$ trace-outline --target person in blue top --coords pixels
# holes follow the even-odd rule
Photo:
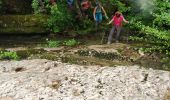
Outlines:
[[[72,7],[73,5],[74,0],[67,0],[67,3],[69,7]]]
[[[102,21],[103,19],[103,12],[107,20],[108,18],[106,12],[98,0],[96,3],[96,7],[94,8],[93,15],[94,19],[96,22],[96,29]]]

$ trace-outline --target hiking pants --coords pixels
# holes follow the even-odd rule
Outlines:
[[[108,42],[111,42],[112,41],[113,33],[116,31],[114,30],[118,31],[116,33],[116,38],[115,38],[117,42],[119,40],[121,29],[123,27],[120,27],[116,26],[118,27],[115,26],[114,25],[110,31],[108,39]]]

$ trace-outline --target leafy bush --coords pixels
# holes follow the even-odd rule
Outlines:
[[[43,5],[43,6],[39,4],[41,3],[37,0],[33,0],[32,3],[32,8],[34,9],[34,13],[38,14],[39,13],[43,10],[46,10],[46,13],[49,14],[49,19],[47,21],[46,26],[49,31],[50,29],[50,31],[55,33],[63,31],[74,28],[77,25],[73,25],[73,24],[75,21],[75,16],[73,16],[73,14],[69,12],[66,1],[58,1],[56,2],[60,4],[55,5],[51,5],[49,1],[50,0],[44,0]]]
[[[31,5],[33,9],[35,14],[37,14],[48,10],[50,6],[49,7],[50,3],[49,0],[43,0],[45,1],[41,0],[43,1],[41,2],[38,0],[33,0],[32,3],[32,5]]]
[[[64,41],[64,45],[69,46],[75,46],[79,44],[79,42],[74,39],[70,39],[72,40],[68,40]]]
[[[58,5],[56,5],[49,7],[51,8],[50,13],[51,14],[50,17],[47,22],[48,29],[52,30],[51,31],[56,33],[57,32],[63,31],[66,30],[73,28],[74,25],[73,24],[74,20],[72,19],[74,19],[70,13],[68,11],[66,5],[62,4]]]
[[[148,45],[143,48],[147,51],[157,51],[169,54],[170,34],[170,1],[168,0],[142,0],[145,2],[141,2],[141,0],[100,0],[105,9],[108,14],[109,18],[113,16],[114,12],[118,10],[121,11],[127,20],[133,21],[133,23],[128,25],[130,29],[133,33],[130,38],[131,39],[135,41],[141,41],[147,43],[147,44]],[[57,1],[57,5],[51,6],[50,5],[48,0],[44,0],[45,5],[45,9],[49,9],[48,12],[50,16],[47,22],[47,26],[50,31],[55,33],[58,32],[74,30],[76,31],[83,30],[88,30],[94,28],[95,21],[93,19],[89,19],[77,20],[75,17],[77,14],[76,10],[70,11],[70,9],[68,9],[66,1],[61,0]],[[37,2],[37,0],[33,0],[33,4],[32,5],[35,11],[38,11],[40,5]],[[63,43],[66,45],[71,46],[76,44],[76,40],[70,40]]]
[[[133,19],[133,23],[129,25],[131,30],[136,33],[131,36],[130,39],[136,41],[140,41],[146,44],[142,47],[142,51],[143,50],[147,52],[159,52],[164,53],[168,55],[170,55],[170,50],[169,52],[170,44],[170,12],[170,1],[168,0],[155,0],[154,5],[154,6],[152,9],[152,13],[141,12],[135,13],[134,12],[130,13],[133,15],[128,16],[131,17]],[[133,14],[134,13],[134,16]]]
[[[1,51],[0,54],[0,59],[6,59],[11,60],[11,59],[15,60],[19,60],[20,57],[18,56],[16,52],[12,52],[4,51],[6,52]]]
[[[138,34],[135,35],[137,36],[131,36],[130,38],[131,40],[140,41],[144,43],[146,43],[151,44],[142,49],[148,52],[154,51],[161,52],[165,53],[169,55],[170,53],[169,49],[170,47],[170,31],[163,30],[159,30],[159,29],[148,26],[143,25],[142,23],[138,22],[139,23],[135,23],[131,26],[137,30],[138,30]]]
[[[61,45],[70,46],[74,46],[79,44],[79,42],[74,39],[67,40],[63,41],[49,40],[47,38],[46,42],[47,40],[47,47],[51,48],[55,47],[59,47]]]
[[[94,29],[95,23],[93,19],[86,19],[88,18],[81,19],[77,11],[78,11],[76,7],[74,5],[74,10],[69,8],[66,1],[62,1],[62,0],[59,1],[58,0],[56,5],[51,5],[49,2],[49,0],[44,0],[44,8],[48,11],[45,13],[48,13],[49,17],[47,20],[46,24],[47,30],[48,30],[54,33],[63,32],[63,31],[68,32],[71,30],[74,30],[76,34],[81,34],[80,30],[90,30]],[[38,0],[33,0],[32,3],[32,9],[33,7],[35,14],[40,13],[41,9],[41,6]],[[92,14],[91,12],[90,14]]]
[[[55,47],[59,47],[60,45],[60,41],[48,40],[47,41],[47,47],[51,48]]]
[[[39,9],[39,1],[37,0],[33,0],[32,3],[32,7],[34,11],[34,13],[39,13],[40,12]]]

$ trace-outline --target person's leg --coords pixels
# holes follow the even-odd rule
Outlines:
[[[99,23],[103,22],[102,21],[102,13],[99,13]]]
[[[98,30],[101,22],[102,20],[102,13],[96,13],[96,30]]]
[[[99,22],[99,14],[97,12],[95,17],[96,19],[96,32],[98,30]]]
[[[115,30],[115,29],[114,25],[110,31],[108,38],[108,44],[110,44],[111,43],[113,34]]]
[[[117,27],[116,38],[116,42],[119,42],[120,35],[121,29],[123,27]]]
[[[98,26],[99,32],[101,30],[101,26],[102,18],[102,13],[99,13],[99,14],[98,18],[99,16]]]

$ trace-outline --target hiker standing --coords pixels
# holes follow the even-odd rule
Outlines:
[[[115,30],[117,31],[116,33],[116,37],[115,40],[116,38],[116,43],[120,42],[119,41],[120,34],[122,26],[122,22],[128,23],[130,22],[126,21],[121,12],[117,11],[112,19],[108,24],[111,24],[113,21],[112,28],[109,35],[107,44],[111,44],[113,34]]]
[[[84,16],[89,17],[88,14],[90,12],[89,9],[90,8],[92,7],[91,2],[88,0],[82,0],[81,3],[81,8]]]
[[[73,6],[74,0],[67,0],[67,3],[70,8],[74,7]]]
[[[104,15],[105,15],[106,19],[108,19],[106,12],[99,2],[96,2],[96,7],[94,8],[94,11],[93,11],[93,17],[94,17],[94,19],[96,21],[96,29],[100,23],[102,22],[102,19],[103,19],[103,13],[104,13]],[[102,13],[102,12],[104,12]]]

